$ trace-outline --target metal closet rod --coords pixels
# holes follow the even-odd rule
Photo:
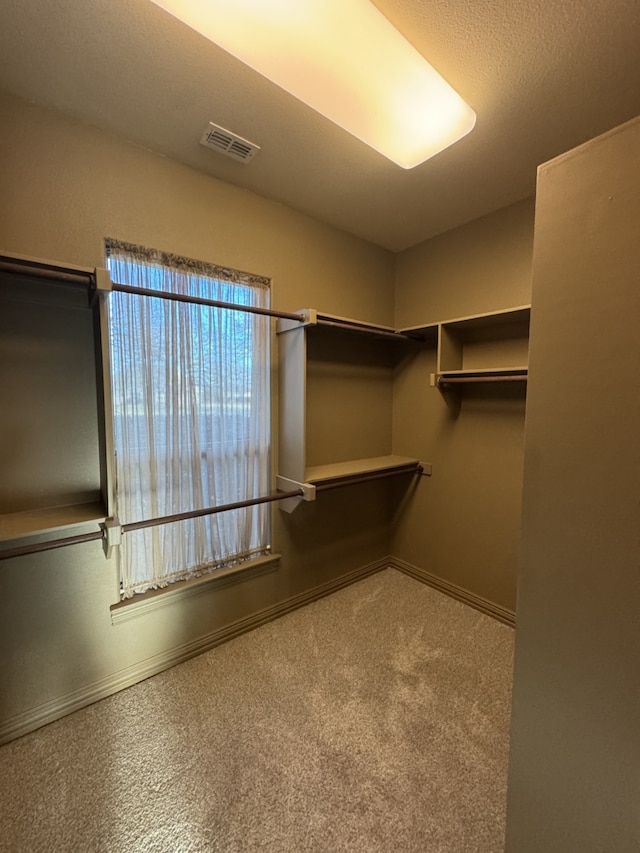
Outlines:
[[[306,319],[304,314],[283,312],[270,309],[248,306],[203,298],[177,294],[169,292],[159,291],[116,283],[112,283],[112,290],[147,297],[155,297],[171,301],[202,305],[279,318],[302,322]]]
[[[406,336],[393,330],[383,327],[377,327],[374,325],[363,323],[356,321],[343,321],[332,319],[324,319],[321,315],[317,315],[317,325],[327,326],[337,328],[362,332],[377,336],[391,337],[395,339],[406,339]]]
[[[280,492],[270,495],[209,508],[190,511],[122,525],[122,532],[126,533],[132,531],[179,521],[191,519],[213,514],[244,508],[260,504],[283,500],[287,498],[302,496],[304,493],[302,488],[287,492]]]
[[[91,533],[45,541],[40,543],[17,547],[0,551],[0,560],[4,560],[59,548],[71,545],[97,540],[103,539],[105,534],[103,530],[99,530]]]
[[[345,486],[355,485],[393,476],[404,474],[421,474],[424,470],[423,466],[419,465],[418,466],[402,468],[371,473],[371,474],[356,475],[338,480],[315,484],[316,492],[325,491],[338,488]]]
[[[439,377],[438,381],[438,385],[458,384],[502,382],[527,381],[527,374],[519,374],[517,375],[483,376],[451,377]]]
[[[59,268],[52,264],[41,263],[30,261],[21,262],[16,260],[10,261],[4,259],[0,259],[0,271],[5,272],[33,276],[40,278],[52,279],[66,283],[78,285],[90,285],[95,283],[95,277],[93,272],[77,270],[76,271]]]
[[[214,307],[303,322],[306,318],[304,314],[277,311],[270,309],[242,305],[220,301],[146,289],[117,283],[113,283],[111,290],[144,296],[151,296],[173,301],[204,305]],[[95,285],[95,275],[93,271],[71,270],[66,270],[51,264],[29,261],[22,262],[14,260],[10,261],[0,258],[0,271],[44,278],[77,285]]]
[[[293,491],[283,492],[229,504],[135,522],[121,526],[122,532],[126,533],[131,531],[204,516],[270,502],[283,500],[287,498],[303,496],[304,492],[301,488]],[[0,560],[18,557],[91,541],[104,539],[106,531],[100,530],[95,532],[50,540],[40,543],[22,546],[10,549],[0,550]]]

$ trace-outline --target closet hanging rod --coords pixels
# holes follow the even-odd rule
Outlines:
[[[279,318],[292,320],[300,322],[306,321],[305,314],[283,312],[269,309],[232,303],[192,296],[184,295],[121,284],[113,282],[111,290],[148,297],[156,297],[171,301],[202,305]]]
[[[390,337],[396,339],[401,339],[406,340],[406,336],[391,329],[383,327],[377,327],[371,324],[361,323],[357,321],[337,321],[333,319],[323,319],[318,313],[317,320],[317,325],[327,326],[337,328],[362,332],[377,336]]]
[[[90,533],[50,540],[43,542],[4,550],[0,550],[0,560],[8,559],[27,555],[91,541],[104,539],[104,530],[100,530]]]
[[[229,504],[135,522],[121,526],[122,533],[154,526],[190,519],[265,503],[283,500],[288,498],[304,496],[302,488],[291,491],[283,492]],[[105,538],[105,529],[90,533],[50,540],[44,542],[8,549],[0,550],[0,560],[8,559],[96,540],[101,540]]]
[[[425,470],[421,464],[417,466],[393,469],[361,475],[356,475],[338,480],[315,484],[316,492],[324,491],[347,486],[359,484],[388,477],[404,474],[420,474]]]
[[[304,493],[302,489],[298,489],[291,491],[283,492],[229,504],[165,516],[122,525],[122,532],[127,533],[131,531],[204,516],[243,508],[265,503],[283,500],[289,498],[302,496]]]
[[[450,377],[438,377],[438,385],[479,383],[527,381],[527,374],[518,374],[516,375],[482,376]]]
[[[4,272],[50,279],[70,284],[89,286],[95,283],[95,275],[93,271],[69,270],[50,264],[13,260],[0,259],[0,272]]]

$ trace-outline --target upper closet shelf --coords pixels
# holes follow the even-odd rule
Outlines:
[[[443,321],[439,325],[450,327],[454,327],[458,330],[467,334],[482,332],[486,330],[490,331],[493,337],[501,329],[506,331],[518,326],[528,329],[530,316],[530,304],[512,308],[462,317]]]
[[[393,473],[413,472],[420,466],[419,460],[396,455],[383,456],[308,467],[305,473],[306,481],[314,485],[336,481],[340,481],[362,476],[386,472]]]
[[[490,331],[495,334],[501,329],[507,330],[519,325],[529,328],[530,304],[513,308],[484,313],[402,328],[397,331],[410,338],[436,340],[441,327],[453,328],[462,334],[469,335]]]
[[[59,530],[87,523],[103,523],[106,519],[107,515],[105,503],[101,500],[92,502],[63,506],[7,513],[0,515],[0,542]]]

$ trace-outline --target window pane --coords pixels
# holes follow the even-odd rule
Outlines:
[[[114,429],[116,460],[116,510],[122,524],[251,498],[268,493],[269,416],[268,319],[254,314],[116,292],[110,298],[111,363],[114,403]],[[121,558],[122,589],[124,597],[268,551],[268,506],[259,506],[132,532],[125,535]],[[230,281],[208,273],[206,266],[179,259],[173,267],[163,255],[161,265],[145,250],[108,244],[110,273],[114,282],[234,303],[264,307],[268,306],[268,287],[262,282]]]

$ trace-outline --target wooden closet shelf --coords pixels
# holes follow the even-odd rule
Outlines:
[[[361,459],[310,467],[305,470],[305,481],[315,485],[325,482],[385,471],[409,472],[419,467],[420,463],[418,459],[393,455]]]
[[[400,334],[406,337],[436,344],[444,329],[472,341],[475,337],[500,337],[504,334],[510,335],[517,331],[528,333],[528,328],[530,313],[530,305],[524,305],[509,309],[428,323],[399,329]]]
[[[472,369],[446,370],[438,374],[438,380],[443,382],[451,380],[467,381],[512,380],[527,380],[528,369],[525,365],[515,367],[486,368]]]
[[[40,509],[0,514],[0,542],[49,532],[86,523],[103,523],[106,518],[106,507],[102,501],[90,502],[64,506],[49,507]]]

